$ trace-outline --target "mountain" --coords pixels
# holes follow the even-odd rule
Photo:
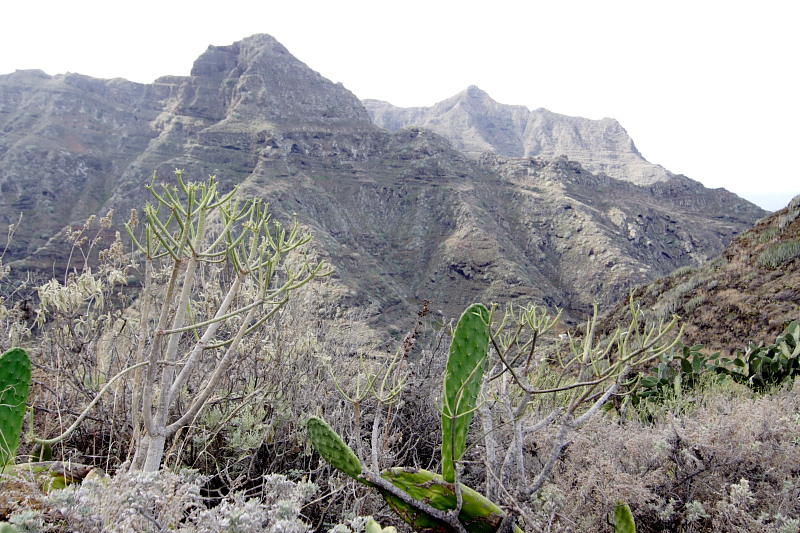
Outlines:
[[[265,197],[280,220],[296,215],[313,233],[316,252],[328,258],[338,270],[332,279],[319,286],[316,303],[323,318],[348,310],[384,332],[404,332],[422,298],[449,318],[473,301],[504,301],[533,298],[566,308],[568,314],[578,318],[595,301],[610,305],[634,286],[657,278],[685,264],[699,265],[719,253],[734,236],[746,230],[766,212],[724,190],[710,190],[682,175],[634,181],[590,171],[584,164],[564,156],[490,153],[479,156],[429,129],[409,127],[392,131],[374,124],[366,107],[342,85],[332,83],[294,57],[272,37],[258,34],[228,46],[212,46],[196,60],[189,76],[165,76],[146,86],[119,79],[101,80],[75,74],[50,76],[38,71],[20,71],[0,78],[0,223],[11,224],[24,215],[4,260],[17,271],[34,270],[49,274],[64,268],[70,250],[63,242],[66,228],[82,225],[87,216],[113,208],[124,221],[130,208],[140,208],[150,196],[144,187],[157,171],[159,181],[169,181],[176,166],[195,181],[216,174],[225,190],[240,184],[243,193]],[[616,155],[611,140],[607,153],[609,166],[635,157],[632,141]],[[568,143],[554,127],[550,143]]]
[[[786,208],[758,221],[752,229],[735,237],[720,255],[709,262],[698,266],[686,266],[637,290],[639,303],[651,318],[663,319],[677,313],[686,324],[683,342],[688,345],[703,344],[708,351],[722,351],[730,356],[735,350],[746,348],[750,342],[771,344],[791,321],[800,320],[800,196],[796,196]],[[610,323],[619,322],[626,310],[619,305],[611,314]]]
[[[431,107],[400,108],[378,100],[365,100],[364,104],[376,124],[391,131],[410,126],[424,127],[449,139],[457,149],[472,157],[478,157],[487,150],[508,157],[533,157],[546,159],[562,156],[580,163],[588,171],[597,173],[602,172],[619,179],[643,185],[670,180],[674,176],[661,166],[652,164],[644,159],[625,130],[615,119],[594,120],[557,114],[542,108],[530,111],[524,106],[499,104],[490,98],[488,94],[473,85],[458,94]]]

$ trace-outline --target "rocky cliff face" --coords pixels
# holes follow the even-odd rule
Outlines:
[[[610,304],[636,284],[657,278],[681,265],[703,263],[765,212],[724,190],[711,191],[681,176],[642,185],[593,172],[566,157],[532,157],[527,152],[469,157],[444,137],[423,128],[384,129],[372,123],[365,107],[347,89],[328,81],[289,54],[274,38],[260,34],[229,46],[211,47],[196,61],[190,77],[163,77],[150,85],[72,75],[50,77],[38,72],[22,72],[0,77],[0,223],[14,223],[21,211],[25,217],[4,261],[15,259],[14,268],[49,271],[64,264],[61,229],[81,222],[90,214],[114,208],[120,217],[149,198],[143,186],[157,170],[160,180],[169,181],[173,168],[181,167],[192,180],[216,174],[225,189],[240,184],[243,192],[267,198],[279,219],[296,214],[314,233],[316,250],[337,266],[334,278],[319,287],[319,315],[330,317],[346,309],[363,316],[382,332],[403,332],[422,298],[449,317],[458,315],[468,302],[535,298],[564,308],[577,317],[596,300]],[[523,120],[523,110],[497,106],[497,112]],[[553,128],[552,143],[562,142]],[[509,132],[507,145],[516,142]]]
[[[23,218],[8,252],[11,257],[25,257],[42,249],[65,224],[83,219],[103,208],[119,183],[121,177],[132,168],[157,134],[152,124],[162,111],[160,102],[169,95],[169,88],[157,85],[146,86],[121,80],[98,80],[75,74],[51,77],[39,71],[20,71],[0,78],[0,225],[16,223],[21,213]],[[42,265],[55,259],[50,255],[39,258]]]
[[[431,107],[400,108],[378,100],[365,100],[364,104],[376,124],[391,131],[408,126],[424,127],[449,139],[456,148],[473,157],[478,157],[487,150],[508,157],[535,157],[548,159],[563,156],[578,163],[591,172],[603,172],[618,179],[644,185],[671,179],[673,175],[661,166],[651,164],[643,158],[626,132],[616,120],[609,118],[594,120],[557,114],[542,108],[530,111],[524,106],[498,104],[477,87],[471,86],[460,93]]]

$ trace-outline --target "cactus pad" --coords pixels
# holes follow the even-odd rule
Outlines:
[[[382,471],[381,476],[414,498],[425,502],[439,510],[455,509],[457,502],[454,485],[445,481],[443,477],[430,471],[406,468],[393,468]],[[500,508],[478,492],[461,484],[463,503],[459,518],[466,530],[472,533],[493,533],[498,529],[504,517],[504,513]],[[396,513],[416,531],[427,533],[449,532],[453,529],[446,524],[427,514],[414,508],[390,493],[381,491],[383,497]],[[515,527],[515,533],[522,533],[520,529]]]
[[[367,522],[365,528],[365,533],[397,533],[396,528],[391,526],[384,528],[376,521],[371,518]]]
[[[14,460],[21,435],[22,428],[30,386],[31,374],[31,365],[27,354],[23,349],[14,348],[0,356],[0,467],[10,463]]]
[[[633,516],[629,506],[623,502],[618,502],[615,509],[614,513],[615,533],[635,533],[636,529]]]
[[[457,325],[451,346],[445,375],[442,424],[443,437],[442,452],[442,468],[444,479],[451,483],[455,482],[455,461],[459,460],[465,451],[467,436],[482,382],[490,338],[488,309],[483,304],[473,304],[464,311]]]
[[[321,418],[312,415],[307,422],[307,428],[310,441],[315,450],[335,468],[356,479],[361,481],[362,466],[360,460],[353,451],[331,427]]]

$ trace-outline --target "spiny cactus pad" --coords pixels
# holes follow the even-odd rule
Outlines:
[[[636,529],[633,516],[629,506],[623,502],[618,502],[616,506],[614,514],[615,530],[616,533],[635,533]]]
[[[27,354],[23,349],[14,348],[0,356],[0,467],[10,463],[14,460],[19,442],[29,393],[31,376],[31,365]]]
[[[406,468],[393,468],[382,471],[381,476],[414,498],[425,502],[439,510],[455,509],[457,502],[454,484],[446,482],[442,476],[425,470]],[[463,503],[459,519],[467,531],[477,533],[493,533],[499,528],[504,516],[503,510],[479,493],[461,484]],[[452,532],[452,527],[417,509],[388,492],[381,491],[383,497],[396,513],[416,531],[426,533]],[[522,533],[521,529],[514,527],[515,533]]]
[[[391,526],[384,528],[376,521],[371,518],[367,522],[365,528],[365,533],[397,533],[396,528]]]
[[[442,424],[443,437],[442,454],[443,463],[442,468],[444,479],[451,483],[455,482],[455,461],[459,460],[465,451],[467,436],[482,382],[490,337],[489,332],[489,311],[483,304],[473,304],[464,311],[457,325],[451,347],[445,376]]]
[[[307,428],[310,441],[315,450],[334,467],[361,482],[362,464],[354,452],[330,426],[321,418],[312,415],[307,422]]]

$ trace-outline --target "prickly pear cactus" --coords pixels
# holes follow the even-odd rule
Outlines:
[[[443,510],[456,509],[457,501],[454,485],[445,481],[441,475],[425,470],[406,468],[392,468],[382,471],[381,476],[414,498],[426,502],[436,509]],[[472,533],[493,533],[498,529],[504,517],[504,511],[481,494],[461,484],[463,506],[459,518],[466,530]],[[416,509],[388,492],[382,491],[382,495],[395,512],[416,531],[426,533],[451,532],[452,528],[446,524],[427,514]],[[523,533],[515,525],[514,533]]]
[[[321,418],[312,415],[307,422],[308,435],[315,450],[334,467],[361,482],[362,466],[360,460],[353,451],[329,425]]]
[[[14,460],[19,442],[29,393],[31,376],[31,364],[26,352],[19,348],[14,348],[0,356],[0,468]]]
[[[616,506],[614,514],[615,530],[616,533],[636,533],[636,528],[632,513],[629,506],[623,502],[618,502]]]
[[[472,304],[462,315],[457,325],[451,347],[445,376],[442,423],[443,440],[442,449],[442,470],[444,479],[451,483],[455,482],[455,461],[459,460],[465,451],[467,436],[482,382],[489,343],[489,310],[483,304]]]
[[[367,521],[365,529],[365,533],[397,533],[396,528],[391,526],[384,528],[376,521],[371,518]]]

